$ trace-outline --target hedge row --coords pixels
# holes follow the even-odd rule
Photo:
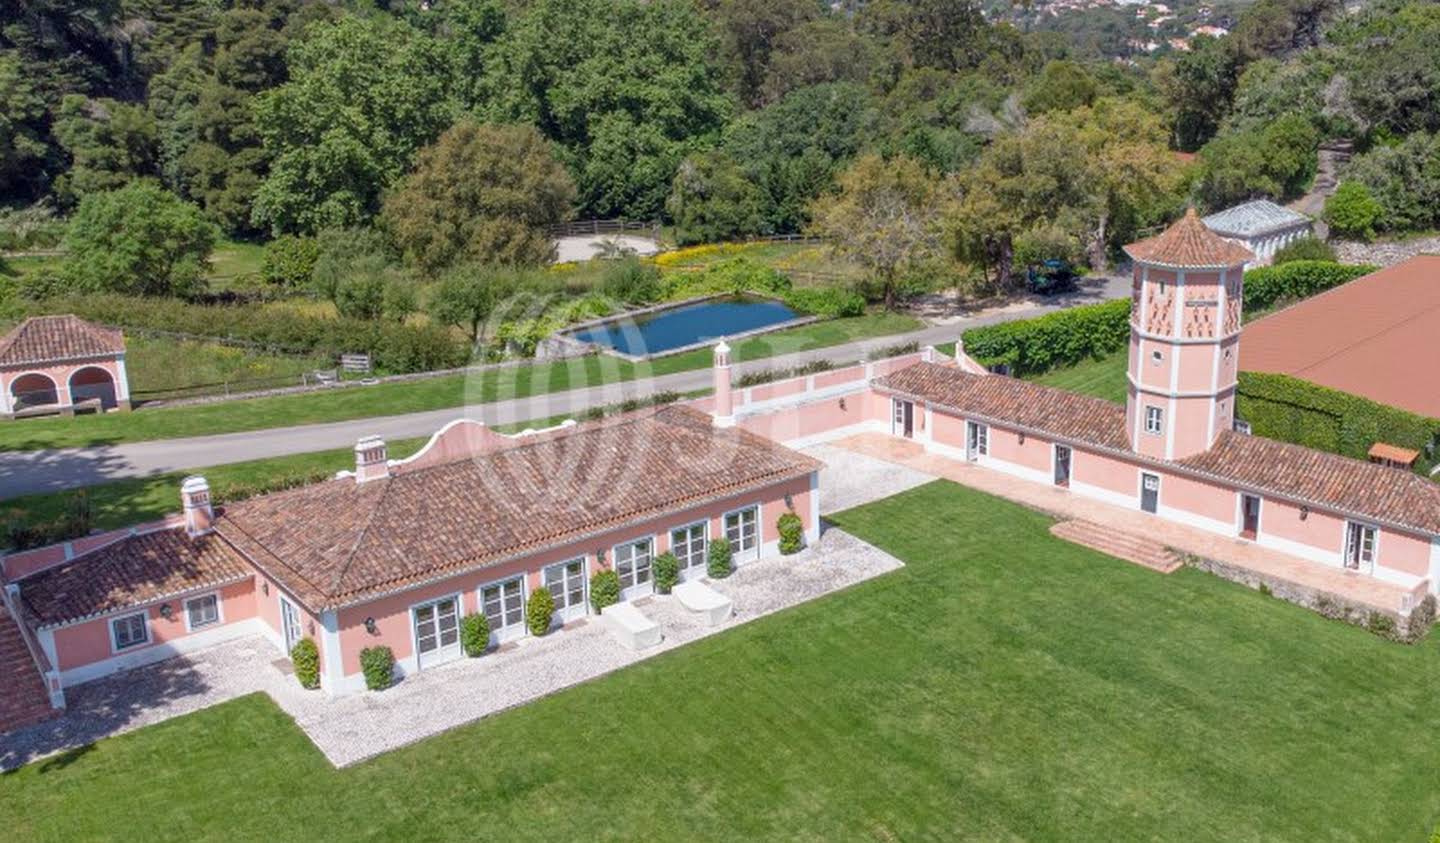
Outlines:
[[[1278,265],[1258,268],[1247,272],[1244,279],[1244,304],[1247,313],[1252,315],[1271,308],[1281,303],[1300,300],[1330,289],[1375,271],[1376,267],[1368,265],[1350,265],[1318,260],[1299,260]]]
[[[87,319],[131,329],[161,331],[242,341],[289,352],[330,354],[369,353],[377,370],[397,374],[452,368],[465,365],[469,360],[469,347],[444,328],[432,326],[421,327],[354,319],[315,317],[280,308],[268,308],[254,304],[219,306],[196,305],[176,299],[134,297],[115,294],[57,297],[38,302],[25,302],[24,313],[16,312],[15,317],[37,313],[73,313]]]
[[[1440,420],[1425,417],[1285,375],[1264,373],[1242,372],[1239,377],[1237,412],[1240,418],[1249,423],[1254,434],[1365,460],[1370,448],[1377,441],[1421,451],[1420,469],[1427,469],[1435,460],[1428,451],[1440,435]]]
[[[1032,319],[1012,321],[968,330],[962,334],[966,352],[986,366],[1006,365],[1015,377],[1039,374],[1061,366],[1073,365],[1089,358],[1100,358],[1125,347],[1129,338],[1130,299],[1118,299],[1097,304],[1073,307]]]
[[[859,316],[865,312],[865,298],[857,292],[837,287],[817,287],[795,288],[787,275],[748,257],[737,257],[718,262],[700,271],[691,273],[674,273],[666,277],[666,299],[687,298],[711,294],[740,294],[751,292],[774,296],[796,311],[828,318]]]

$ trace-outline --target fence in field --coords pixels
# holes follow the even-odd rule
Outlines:
[[[548,233],[553,237],[602,236],[613,236],[625,234],[637,234],[659,240],[661,225],[660,220],[642,221],[620,219],[600,220],[596,219],[564,222],[547,227]]]

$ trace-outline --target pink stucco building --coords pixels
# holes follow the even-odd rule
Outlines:
[[[954,360],[939,360],[934,349],[745,388],[732,386],[728,345],[715,348],[715,394],[689,403],[508,437],[469,420],[451,423],[409,460],[390,460],[379,438],[357,442],[354,469],[327,481],[217,507],[203,478],[188,478],[180,490],[184,513],[166,521],[3,557],[4,611],[0,613],[0,668],[18,692],[0,700],[0,729],[45,714],[70,685],[243,635],[262,634],[283,654],[301,638],[314,639],[320,652],[322,686],[331,694],[361,690],[360,651],[380,643],[393,649],[402,676],[459,656],[458,619],[473,612],[487,615],[495,644],[526,635],[522,609],[530,592],[547,588],[556,599],[558,624],[588,613],[589,577],[603,568],[618,572],[626,601],[651,593],[653,558],[673,550],[690,577],[703,572],[706,543],[725,535],[742,563],[778,554],[778,518],[793,511],[812,542],[819,532],[819,462],[792,449],[866,432],[906,440],[927,452],[1119,508],[1258,548],[1353,579],[1385,583],[1402,623],[1433,594],[1440,579],[1440,487],[1409,472],[1256,437],[1233,429],[1246,249],[1212,233],[1191,213],[1160,235],[1126,248],[1134,262],[1128,396],[1124,406],[986,372],[958,346]]]
[[[72,315],[30,317],[0,339],[0,418],[7,419],[57,413],[72,416],[78,409],[111,410],[129,410],[131,403],[125,360],[125,345],[121,332],[90,323]]]

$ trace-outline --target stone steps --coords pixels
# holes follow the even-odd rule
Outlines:
[[[4,607],[0,605],[0,734],[38,723],[59,714],[51,705],[44,681],[35,664],[16,621]]]
[[[1183,566],[1181,559],[1172,551],[1160,543],[1087,521],[1071,520],[1057,523],[1050,528],[1051,534],[1059,538],[1156,571],[1168,575]]]

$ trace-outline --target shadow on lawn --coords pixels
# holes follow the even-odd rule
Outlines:
[[[211,688],[188,658],[173,658],[143,668],[76,686],[67,690],[67,709],[60,717],[0,736],[0,770],[9,771],[40,758],[51,756],[38,769],[43,774],[61,770],[83,757],[92,750],[95,741],[133,724],[149,710],[180,698],[202,694]]]

